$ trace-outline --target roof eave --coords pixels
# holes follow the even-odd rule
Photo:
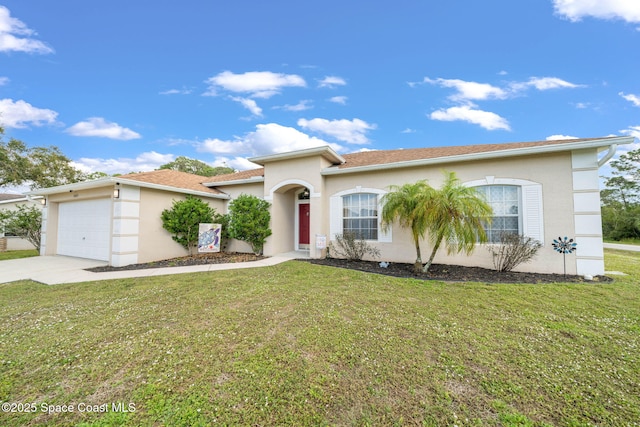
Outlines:
[[[607,148],[613,145],[622,145],[632,143],[635,137],[617,137],[615,138],[609,138],[578,142],[511,149],[459,155],[397,162],[353,167],[341,168],[334,166],[326,168],[320,173],[323,175],[332,175],[363,172],[411,167],[415,167],[458,162],[464,162],[496,158],[520,156],[556,152],[571,151],[579,149],[598,148]]]
[[[248,160],[261,166],[263,166],[267,163],[276,161],[293,159],[313,156],[316,155],[320,155],[329,161],[335,164],[340,164],[345,163],[345,159],[337,153],[329,146],[322,146],[289,152],[273,154],[269,155],[250,158]]]
[[[182,188],[127,179],[123,179],[116,177],[108,177],[95,180],[76,183],[36,190],[25,193],[27,195],[38,195],[42,196],[61,193],[98,188],[113,185],[121,184],[173,192],[211,198],[225,199],[229,199],[228,194],[216,194],[204,191]]]
[[[210,182],[206,182],[202,185],[209,187],[213,187],[233,185],[243,185],[247,184],[264,182],[264,176],[257,176],[248,178],[233,180],[224,181]]]

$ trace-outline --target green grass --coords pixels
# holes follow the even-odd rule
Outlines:
[[[38,256],[39,254],[37,250],[33,249],[34,250],[16,250],[12,251],[0,252],[0,261],[14,259],[30,257]]]
[[[611,284],[508,285],[454,284],[400,279],[291,261],[276,267],[46,287],[29,281],[0,285],[0,401],[35,404],[36,413],[0,413],[1,426],[50,425],[114,426],[162,425],[173,426],[238,425],[302,425],[549,426],[632,425],[640,420],[640,253],[607,251],[607,269],[628,272]],[[46,414],[43,405],[76,405],[75,412]],[[79,412],[77,405],[106,405],[107,412]]]

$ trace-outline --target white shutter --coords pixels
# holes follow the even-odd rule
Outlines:
[[[342,196],[338,195],[330,196],[330,240],[335,240],[335,236],[343,233],[343,201]]]
[[[523,233],[524,235],[535,239],[544,244],[544,232],[543,209],[542,185],[538,184],[532,185],[522,185],[522,207]]]

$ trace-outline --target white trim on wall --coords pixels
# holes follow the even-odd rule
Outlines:
[[[120,185],[120,198],[114,199],[112,219],[112,236],[111,259],[111,266],[118,267],[130,264],[138,263],[139,240],[140,208],[141,188],[136,186]]]
[[[602,236],[602,223],[601,216],[598,167],[599,169],[598,153],[596,148],[572,151],[573,205],[574,229],[577,248],[575,253],[576,259],[576,274],[593,276],[604,274],[604,254]]]

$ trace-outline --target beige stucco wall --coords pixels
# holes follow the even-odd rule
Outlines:
[[[316,258],[323,256],[324,252],[316,248],[316,235],[327,235],[327,231],[322,227],[328,214],[328,206],[323,203],[322,197],[325,192],[325,180],[321,173],[322,169],[330,166],[330,162],[321,156],[313,156],[272,162],[265,165],[265,172],[264,195],[266,200],[272,203],[272,215],[271,228],[273,233],[265,246],[265,254],[270,255],[299,249],[296,239],[296,231],[298,227],[296,193],[306,187],[310,192],[310,244],[308,248],[311,257]]]
[[[140,219],[138,242],[138,262],[142,263],[188,255],[188,251],[172,239],[171,234],[162,227],[161,214],[163,210],[172,208],[173,201],[185,200],[186,196],[182,194],[150,189],[141,188],[140,193]],[[214,199],[200,198],[219,212],[225,212],[224,201],[219,199]]]
[[[533,263],[521,265],[517,270],[563,273],[562,256],[553,250],[551,245],[554,237],[572,235],[574,228],[572,190],[571,153],[555,154],[512,158],[500,160],[490,160],[396,170],[389,170],[365,173],[326,176],[325,190],[322,199],[328,209],[330,195],[360,186],[387,190],[389,184],[404,184],[426,178],[433,187],[439,187],[443,180],[442,170],[454,171],[462,182],[475,181],[487,177],[519,179],[536,182],[542,185],[542,190],[544,213],[544,246],[539,252]],[[392,230],[392,243],[372,243],[381,250],[381,260],[396,262],[414,262],[416,253],[409,231],[394,223]],[[493,268],[491,256],[486,248],[479,244],[472,256],[460,255],[448,255],[442,247],[435,258],[436,263],[467,265]],[[427,260],[431,252],[431,246],[428,241],[422,241],[421,246],[423,260]],[[567,255],[567,273],[575,275],[576,269],[575,258]],[[323,227],[328,232],[330,223],[326,218]]]

